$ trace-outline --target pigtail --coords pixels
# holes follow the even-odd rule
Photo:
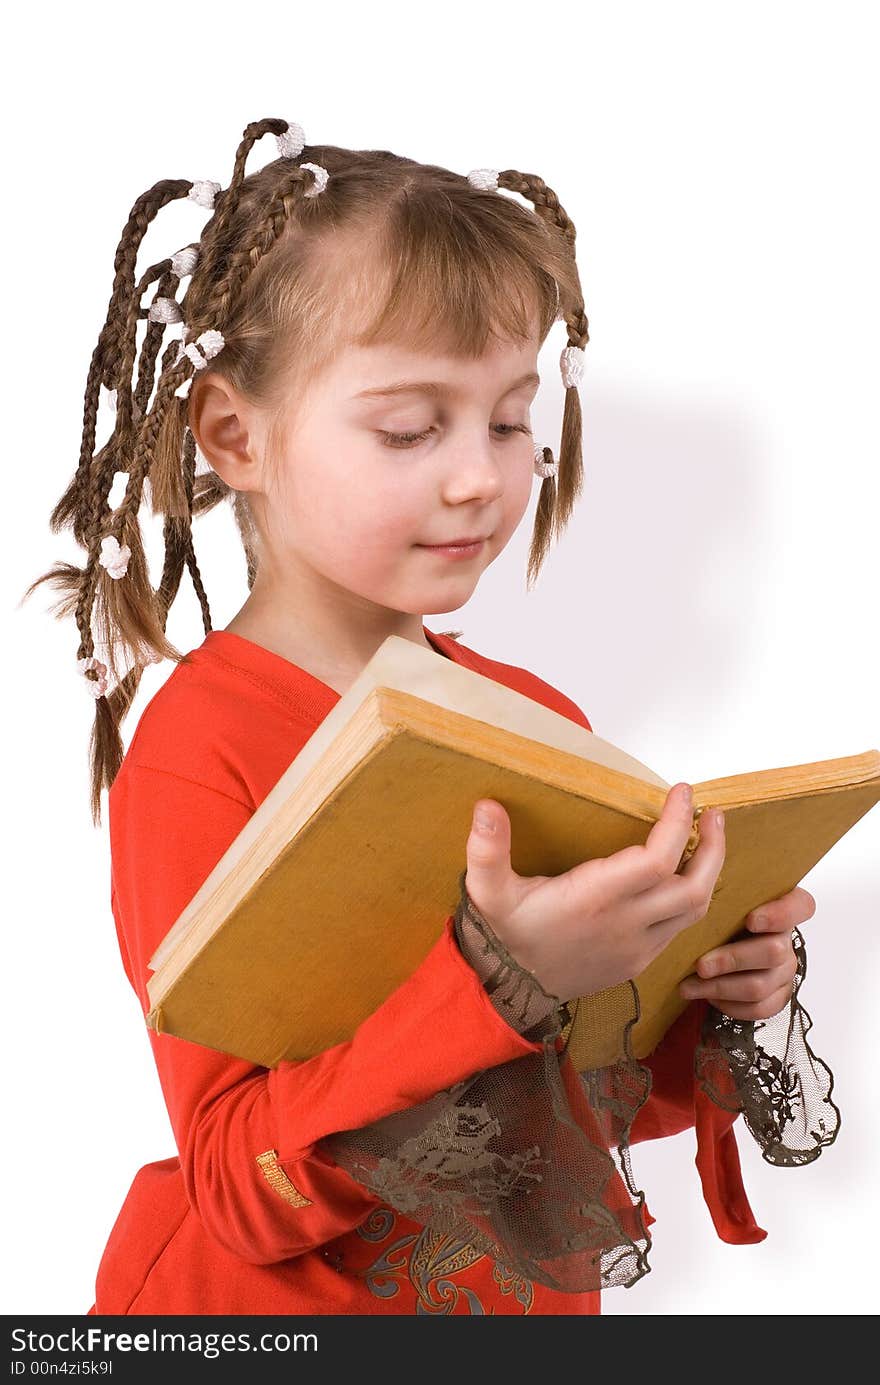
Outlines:
[[[191,519],[229,497],[229,488],[214,474],[196,477],[196,443],[188,424],[188,386],[196,367],[183,346],[212,338],[208,359],[226,344],[218,325],[231,319],[248,279],[274,245],[302,199],[323,187],[322,171],[291,164],[288,160],[303,148],[299,127],[274,118],[248,124],[236,153],[229,187],[207,181],[163,180],[138,199],[129,216],[116,253],[114,282],[106,320],[92,358],[86,383],[83,433],[77,472],[49,519],[53,533],[68,523],[87,554],[85,567],[60,562],[30,585],[23,600],[46,580],[63,592],[53,611],[60,619],[73,614],[80,633],[77,663],[96,696],[90,750],[92,774],[91,811],[96,826],[100,820],[100,794],[113,783],[124,753],[120,730],[147,664],[168,658],[178,663],[184,656],[165,636],[169,611],[186,568],[198,599],[205,633],[212,631],[210,606],[195,554]],[[138,250],[150,223],[164,204],[185,196],[215,211],[199,242],[150,267],[137,284],[134,275]],[[286,155],[270,199],[237,230],[234,224],[248,155],[254,143],[266,133],[274,133]],[[164,561],[158,588],[151,585],[139,516],[146,489],[153,515],[163,514]],[[246,553],[248,589],[253,586],[257,565],[256,534],[245,502],[237,495],[234,510]],[[116,405],[113,437],[95,454],[96,421],[102,386]],[[155,374],[166,325],[185,322],[183,341],[170,343]],[[108,502],[114,479],[119,472],[127,473],[125,493],[115,512]],[[176,297],[184,272],[193,275],[182,304]],[[148,321],[139,356],[136,332],[144,318]],[[157,286],[148,309],[141,305],[144,295],[153,284]],[[96,643],[108,664],[95,658]]]
[[[26,588],[24,600],[45,580],[62,593],[52,610],[59,619],[73,616],[81,635],[77,655],[81,672],[98,687],[106,667],[95,658],[91,611],[97,603],[97,622],[114,676],[120,678],[118,648],[120,629],[141,658],[176,654],[164,638],[164,628],[157,616],[139,528],[130,513],[118,527],[122,549],[131,555],[123,589],[99,563],[103,527],[110,512],[108,498],[116,473],[128,469],[136,434],[153,382],[153,365],[163,331],[152,323],[148,325],[136,391],[131,390],[131,374],[136,352],[136,331],[144,289],[168,271],[169,261],[153,266],[136,286],[134,272],[138,249],[151,222],[164,205],[186,194],[192,184],[179,180],[163,180],[138,198],[131,211],[116,251],[114,280],[107,315],[91,359],[85,387],[83,428],[78,466],[72,480],[50,515],[50,531],[57,533],[69,524],[78,543],[88,551],[85,567],[60,562]],[[97,694],[90,749],[93,770],[91,803],[93,819],[98,822],[100,787],[111,782],[123,755],[118,726],[133,697],[141,671],[137,664],[131,675],[125,675],[110,698]],[[102,387],[116,407],[113,435],[95,455],[97,417]],[[172,286],[166,277],[160,286],[167,290]]]
[[[83,427],[78,467],[71,482],[52,512],[49,523],[51,532],[58,533],[69,523],[78,542],[84,545],[87,539],[83,526],[83,517],[89,512],[88,501],[92,471],[98,459],[94,457],[96,426],[101,386],[109,390],[117,389],[117,375],[120,365],[121,338],[134,292],[134,270],[138,249],[149,225],[164,205],[186,194],[192,184],[178,180],[162,180],[135,201],[119,243],[114,260],[115,274],[107,315],[92,356],[86,380]],[[104,451],[115,449],[119,434],[115,433]]]
[[[527,589],[531,590],[551,543],[560,537],[567,524],[583,485],[582,440],[583,423],[578,384],[573,382],[565,390],[558,473],[543,480],[537,506],[527,569]],[[553,190],[537,175],[521,173],[515,170],[504,170],[497,173],[497,186],[518,193],[531,201],[538,216],[562,235],[567,243],[571,260],[569,282],[577,290],[560,306],[568,329],[568,345],[583,349],[589,341],[588,321],[585,311],[575,257],[576,229]]]

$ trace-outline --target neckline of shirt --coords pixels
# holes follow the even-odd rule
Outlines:
[[[234,666],[270,685],[288,702],[293,697],[300,699],[305,695],[313,711],[325,715],[340,699],[339,693],[300,665],[244,636],[224,629],[209,631],[200,647],[190,651],[190,655],[214,657]],[[452,637],[431,631],[423,623],[422,628],[427,640],[438,654],[474,670],[476,665],[471,654]]]

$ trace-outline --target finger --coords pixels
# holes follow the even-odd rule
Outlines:
[[[467,869],[464,884],[480,910],[488,917],[501,908],[511,880],[511,834],[509,817],[501,804],[492,799],[480,799],[474,805],[469,836],[466,845]]]
[[[637,902],[641,912],[641,921],[649,925],[653,937],[658,941],[696,923],[706,915],[724,861],[726,848],[723,824],[716,822],[713,812],[704,812],[700,819],[700,842],[695,853],[678,874],[674,874],[669,880],[637,896]]]
[[[682,782],[675,785],[668,794],[660,817],[652,827],[644,844],[625,848],[605,858],[610,886],[625,886],[627,896],[645,891],[664,881],[675,873],[693,826],[692,790],[689,784]]]
[[[748,915],[745,921],[746,927],[753,932],[784,931],[805,922],[816,913],[816,901],[810,892],[798,886],[783,896],[759,906]]]
[[[690,976],[680,983],[679,991],[684,999],[706,999],[713,1003],[728,1000],[740,1003],[759,1003],[785,986],[791,987],[796,969],[787,963],[767,970],[744,972],[708,979]]]
[[[764,1002],[748,1004],[738,1004],[734,1002],[726,1002],[715,1007],[733,1019],[741,1021],[771,1019],[789,1008],[793,995],[793,987],[782,988]]]
[[[736,940],[706,953],[696,960],[695,969],[700,977],[708,978],[728,973],[753,969],[768,969],[785,964],[794,954],[791,937],[787,930],[784,932]]]

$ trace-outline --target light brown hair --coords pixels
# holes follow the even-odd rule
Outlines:
[[[288,121],[270,118],[248,124],[237,150],[229,186],[218,193],[198,244],[198,261],[180,304],[190,343],[208,328],[222,331],[225,345],[201,376],[218,370],[247,398],[279,416],[281,400],[302,389],[344,344],[393,343],[477,359],[492,337],[523,341],[537,328],[541,344],[556,320],[565,320],[569,346],[584,347],[590,339],[574,252],[575,228],[555,194],[538,176],[509,169],[497,172],[497,187],[523,196],[533,207],[471,184],[465,175],[386,151],[306,145],[298,160],[282,156],[247,176],[244,169],[251,146],[265,134],[284,135]],[[136,200],[119,241],[109,309],[88,369],[79,467],[49,517],[52,533],[68,525],[88,555],[84,567],[59,562],[28,586],[25,599],[45,580],[64,593],[51,610],[60,619],[73,615],[81,636],[76,658],[95,657],[94,629],[114,687],[97,699],[90,748],[92,818],[99,824],[101,790],[111,786],[124,755],[120,729],[148,662],[185,657],[165,636],[168,614],[186,566],[199,601],[206,635],[212,628],[210,610],[193,545],[192,518],[230,499],[244,548],[248,589],[253,587],[260,549],[245,493],[232,491],[215,472],[196,475],[196,443],[188,424],[189,399],[175,393],[196,369],[187,356],[175,362],[177,336],[159,358],[166,323],[150,320],[142,297],[175,298],[180,284],[169,255],[136,277],[137,251],[150,224],[165,204],[189,195],[193,182],[162,179]],[[558,474],[542,481],[528,560],[527,587],[534,582],[550,544],[566,524],[582,484],[581,415],[578,388],[571,384],[565,392]],[[138,516],[146,485],[152,513],[163,516],[164,565],[157,588],[150,579]],[[118,393],[113,435],[95,454],[96,422],[101,386]],[[107,534],[131,550],[126,575],[114,579],[97,560]],[[114,511],[107,500],[117,471],[128,473],[125,497]],[[316,175],[300,162],[316,163],[330,174],[325,189],[312,196]],[[139,348],[138,325],[146,318]]]

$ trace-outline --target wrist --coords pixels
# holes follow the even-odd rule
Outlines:
[[[561,999],[546,991],[532,972],[525,969],[513,958],[485,918],[476,907],[467,890],[462,872],[460,883],[460,900],[454,918],[456,940],[462,955],[478,976],[496,1010],[520,1033],[553,1019],[555,1033],[559,1032]]]

